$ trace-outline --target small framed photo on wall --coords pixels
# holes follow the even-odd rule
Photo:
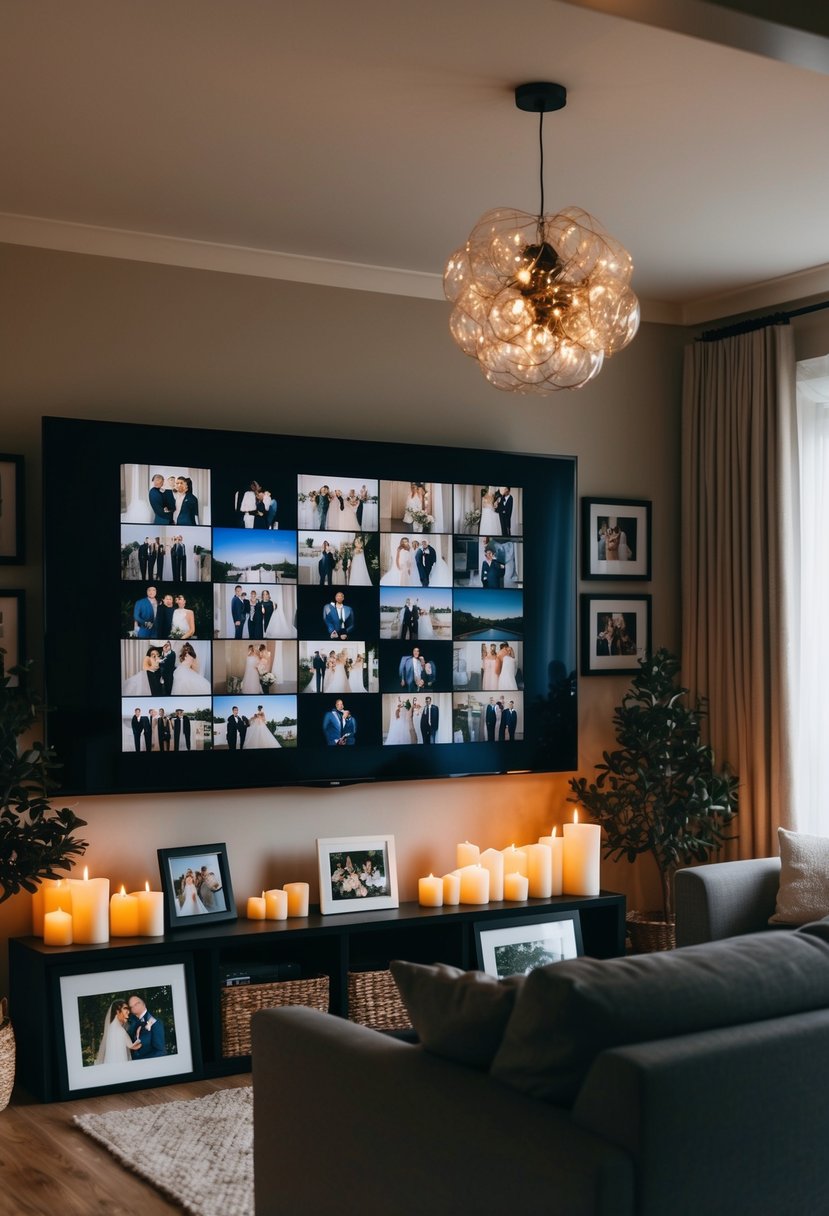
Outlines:
[[[25,595],[22,590],[1,589],[0,594],[0,652],[0,670],[3,674],[23,662],[25,657],[24,640],[24,631],[25,617],[24,613]],[[17,676],[10,676],[7,687],[17,687],[19,681]]]
[[[21,564],[24,560],[24,460],[22,456],[0,454],[0,564]]]
[[[638,670],[639,661],[651,652],[651,596],[597,596],[589,593],[581,595],[581,675],[635,674]]]
[[[651,576],[651,527],[652,505],[650,501],[613,498],[582,498],[582,578],[586,580],[597,579],[649,580]]]

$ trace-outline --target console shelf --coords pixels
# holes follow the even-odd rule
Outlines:
[[[159,938],[114,939],[105,944],[49,947],[36,937],[9,940],[11,1014],[17,1042],[17,1078],[38,1099],[49,1102],[59,1097],[63,1044],[59,983],[61,976],[158,965],[185,957],[191,965],[193,990],[189,995],[200,1047],[199,1076],[211,1077],[249,1070],[250,1056],[222,1057],[221,1048],[220,997],[222,970],[263,964],[294,963],[303,975],[326,974],[330,984],[330,1012],[348,1017],[347,977],[349,971],[386,968],[393,957],[424,963],[444,962],[467,970],[475,966],[474,924],[510,918],[516,924],[545,910],[579,911],[585,953],[602,959],[624,953],[625,896],[605,891],[596,898],[559,897],[475,906],[424,908],[409,902],[394,910],[325,916],[313,909],[308,917],[278,922],[239,920],[210,929],[171,932]]]

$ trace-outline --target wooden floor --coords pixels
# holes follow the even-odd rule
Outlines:
[[[149,1216],[169,1216],[184,1210],[122,1166],[105,1150],[71,1123],[74,1115],[200,1097],[217,1090],[251,1083],[249,1074],[60,1103],[41,1105],[16,1088],[10,1105],[0,1115],[0,1213],[4,1216]]]

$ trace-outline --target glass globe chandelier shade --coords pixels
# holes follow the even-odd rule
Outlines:
[[[631,256],[592,216],[578,207],[568,207],[555,214],[543,214],[543,177],[540,215],[502,208],[487,212],[477,223],[465,244],[450,256],[444,275],[444,293],[453,306],[449,328],[456,343],[466,354],[477,359],[486,380],[501,390],[540,394],[581,387],[600,373],[604,359],[627,345],[634,337],[641,321],[638,301],[630,286],[633,267]],[[520,86],[537,89],[546,87],[563,90],[560,86]]]

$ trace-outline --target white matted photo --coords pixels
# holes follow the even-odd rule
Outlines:
[[[581,595],[581,675],[635,674],[639,668],[639,661],[651,652],[651,596],[597,596],[587,593]]]
[[[349,913],[399,907],[399,901],[394,836],[356,836],[340,838],[322,838],[317,840],[320,887],[320,909],[323,914]]]
[[[187,965],[182,960],[161,966],[128,968],[59,976],[59,1033],[63,1040],[66,1097],[102,1088],[134,1088],[174,1077],[193,1077],[198,1059],[198,1045],[188,1000]]]
[[[580,956],[583,952],[580,918],[577,911],[550,912],[523,919],[517,924],[514,919],[490,920],[474,923],[478,968],[488,974],[501,979],[511,975],[524,975],[536,968]]]
[[[648,580],[651,576],[651,527],[652,505],[648,500],[582,498],[582,576],[585,580],[600,579]]]

